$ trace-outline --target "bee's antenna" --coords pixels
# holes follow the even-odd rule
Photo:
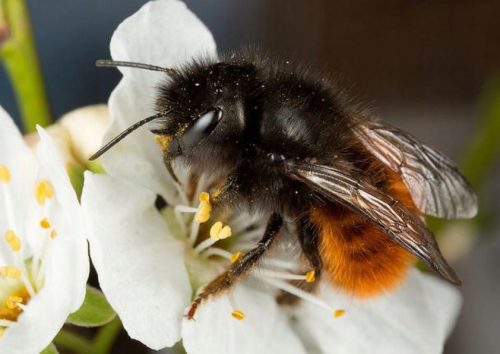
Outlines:
[[[169,112],[161,112],[146,118],[132,125],[126,129],[106,144],[98,151],[91,156],[88,160],[94,160],[98,158],[106,152],[112,147],[132,132],[141,126],[147,123],[160,118],[164,117]]]
[[[171,74],[177,72],[171,68],[167,68],[151,65],[142,63],[123,61],[118,61],[102,59],[98,59],[95,63],[97,67],[129,67],[148,70],[165,72]]]

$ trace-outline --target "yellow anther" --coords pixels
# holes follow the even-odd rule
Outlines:
[[[205,192],[201,192],[199,196],[199,201],[202,203],[209,203],[210,201],[210,197],[209,193]]]
[[[216,221],[212,226],[210,230],[210,237],[217,240],[220,238],[218,237],[223,227],[223,223],[219,221]]]
[[[200,206],[195,216],[195,221],[201,224],[202,223],[207,222],[210,217],[211,212],[212,210],[212,206],[210,202],[210,195],[206,192],[201,192],[199,196]]]
[[[11,178],[10,170],[4,165],[2,164],[0,164],[0,182],[4,182],[6,183],[10,182]]]
[[[34,192],[35,196],[36,199],[39,205],[44,205],[46,200],[52,198],[54,195],[54,190],[52,185],[49,181],[45,180],[41,180],[36,183]]]
[[[231,255],[230,259],[231,263],[236,263],[234,262],[238,261],[242,254],[243,253],[238,251]]]
[[[195,216],[195,221],[198,223],[204,223],[209,220],[212,208],[211,207],[210,203],[202,203],[198,211]]]
[[[233,310],[231,314],[233,318],[235,318],[237,320],[244,320],[245,318],[245,313],[239,310]]]
[[[315,275],[315,270],[311,270],[305,274],[305,280],[307,283],[311,283],[315,281],[316,280]]]
[[[337,318],[341,317],[345,315],[346,311],[342,309],[338,309],[336,310],[335,310],[333,314],[335,318]]]
[[[163,150],[167,150],[169,146],[172,139],[172,137],[167,135],[156,135],[154,138],[155,141],[160,145]]]
[[[40,224],[41,228],[45,229],[49,229],[51,226],[51,225],[47,218],[43,218],[40,222]]]
[[[230,226],[228,225],[227,225],[223,227],[219,234],[219,239],[224,239],[229,237],[232,236],[232,231]]]
[[[9,296],[6,301],[5,304],[8,309],[12,310],[16,308],[19,303],[20,305],[23,301],[23,298],[18,296],[14,296],[16,295],[12,296]]]
[[[21,270],[15,267],[11,266],[2,266],[4,267],[0,267],[0,275],[5,278],[17,279],[18,278],[22,275]]]
[[[56,238],[58,233],[57,232],[54,228],[50,233],[50,237],[51,239],[55,239]]]
[[[11,230],[7,230],[5,233],[5,239],[8,244],[13,252],[17,252],[20,251],[21,247],[21,241],[19,237],[17,236],[15,232]]]
[[[215,240],[221,240],[229,237],[233,234],[229,225],[223,226],[223,222],[217,221],[218,222],[214,223],[210,230],[210,237]]]
[[[1,338],[4,334],[4,330],[5,331],[4,327],[0,327],[0,336]]]

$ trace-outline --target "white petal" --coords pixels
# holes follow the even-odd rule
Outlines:
[[[79,220],[80,216],[80,211],[76,197],[54,145],[46,133],[40,130],[41,140],[39,146],[40,168],[41,175],[49,180],[54,187],[57,200],[51,210],[50,218],[57,227],[57,237],[49,241],[45,260],[44,284],[40,291],[29,301],[24,312],[20,315],[16,323],[9,327],[6,331],[4,337],[0,339],[0,353],[37,353],[43,350],[53,339],[60,330],[69,314],[79,308],[83,300],[89,269],[87,243],[83,234],[82,224]],[[26,208],[31,211],[35,210],[35,199],[31,198],[32,206]]]
[[[208,353],[227,354],[253,354],[257,353],[268,354],[291,354],[306,353],[300,341],[289,325],[286,314],[276,303],[274,297],[267,293],[256,290],[246,285],[237,285],[232,294],[239,310],[245,313],[245,320],[236,320],[231,316],[232,308],[227,296],[223,295],[213,299],[209,299],[200,306],[194,320],[184,319],[183,328],[183,343],[188,354],[204,354]]]
[[[413,270],[404,285],[396,292],[370,300],[358,301],[336,292],[330,286],[322,284],[320,295],[335,308],[345,309],[345,316],[338,318],[333,318],[332,314],[307,304],[301,307],[297,313],[299,321],[298,327],[317,349],[312,352],[341,354],[346,353],[369,354],[434,354],[441,353],[446,339],[454,324],[461,305],[461,297],[457,289],[432,276]]]
[[[37,164],[31,151],[24,142],[22,137],[15,124],[8,114],[0,106],[0,164],[4,165],[10,170],[11,180],[8,187],[12,198],[13,215],[18,229],[14,230],[21,235],[24,233],[24,221],[26,218],[27,206],[33,198],[31,186],[32,186],[36,175]],[[7,220],[7,215],[4,204],[3,187],[0,183],[0,233],[2,234],[9,226]],[[0,246],[0,258],[2,254]]]
[[[171,346],[180,339],[181,321],[184,309],[190,301],[191,293],[188,277],[183,261],[184,250],[183,243],[173,240],[165,223],[154,206],[155,194],[149,190],[127,181],[109,176],[86,173],[82,201],[89,238],[92,259],[98,273],[100,285],[110,303],[119,315],[129,335],[154,349]]]
[[[111,54],[113,59],[134,61],[168,67],[174,67],[186,62],[190,58],[202,56],[216,56],[216,49],[212,35],[193,13],[189,11],[184,3],[176,0],[161,0],[147,3],[136,13],[121,23],[115,32],[111,41]],[[132,134],[108,152],[103,159],[103,165],[109,174],[122,177],[136,182],[162,195],[171,202],[175,200],[175,190],[169,176],[163,164],[161,151],[146,128],[142,128]],[[123,79],[113,92],[109,101],[109,107],[113,121],[112,126],[107,135],[107,139],[116,135],[127,127],[140,120],[153,114],[153,106],[157,92],[155,88],[159,81],[167,79],[164,73],[128,68],[120,68],[124,75]]]
[[[54,267],[55,274],[60,274],[62,282],[65,278],[72,284],[71,289],[66,291],[67,296],[72,296],[72,304],[71,312],[78,310],[84,299],[89,271],[89,263],[88,250],[84,227],[82,210],[77,197],[64,166],[60,155],[52,139],[43,128],[37,127],[40,138],[40,142],[37,147],[37,156],[40,163],[39,175],[48,179],[53,185],[55,192],[55,197],[58,203],[55,211],[62,215],[60,224],[54,224],[59,236],[54,241],[56,247],[49,250],[54,254],[54,260],[58,262]],[[48,277],[51,274],[48,269]],[[65,274],[64,269],[69,272]]]

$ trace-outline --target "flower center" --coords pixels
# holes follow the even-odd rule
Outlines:
[[[260,218],[253,218],[249,215],[237,214],[224,215],[224,219],[228,220],[228,224],[216,219],[221,215],[212,215],[212,206],[209,192],[199,192],[198,206],[176,205],[174,209],[175,219],[181,230],[188,245],[185,261],[193,288],[195,293],[242,256],[243,253],[252,249],[263,235],[265,226]],[[333,308],[313,294],[309,293],[294,285],[289,281],[303,281],[307,283],[314,283],[317,275],[313,269],[298,275],[298,262],[288,261],[268,256],[251,275],[257,279],[279,291],[288,293],[327,310],[336,318],[340,317],[344,314],[345,310]],[[228,293],[228,299],[233,309],[230,315],[237,320],[244,320],[246,315],[244,311],[238,307],[231,293]],[[212,218],[217,221],[209,222]],[[275,291],[272,296],[277,296]]]
[[[3,240],[0,240],[0,256],[4,263],[0,265],[0,337],[7,328],[16,321],[25,308],[29,301],[42,288],[45,277],[45,260],[50,241],[57,236],[57,231],[52,225],[48,216],[51,206],[51,201],[55,196],[55,192],[51,183],[46,180],[40,180],[35,184],[34,193],[34,198],[39,207],[38,210],[40,217],[37,227],[32,229],[35,237],[32,254],[28,254],[29,249],[23,251],[25,240],[19,233],[20,230],[16,222],[11,186],[12,176],[7,166],[0,164],[0,191],[6,215],[7,229],[3,231]]]

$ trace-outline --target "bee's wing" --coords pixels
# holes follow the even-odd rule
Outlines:
[[[354,127],[354,131],[368,150],[383,163],[400,175],[409,189],[416,206],[425,214],[449,219],[458,218],[471,218],[477,214],[477,197],[466,180],[460,173],[452,161],[437,151],[419,142],[409,134],[391,126],[378,122],[368,121],[361,122]]]
[[[460,284],[460,280],[442,256],[433,235],[426,227],[420,216],[412,212],[401,203],[390,196],[383,193],[369,183],[357,180],[334,167],[291,161],[286,164],[287,173],[290,177],[300,181],[325,198],[343,205],[363,215],[381,228],[396,242],[437,271],[445,279],[456,284]]]

